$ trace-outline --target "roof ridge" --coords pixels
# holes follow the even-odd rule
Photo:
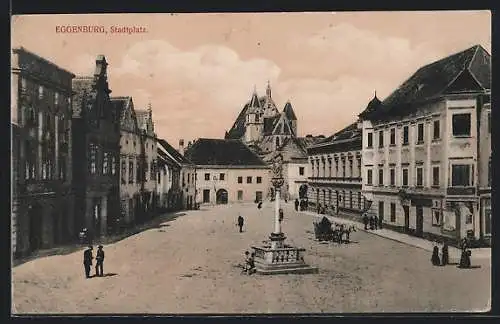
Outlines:
[[[471,68],[470,70],[473,61],[478,53],[479,49],[482,46],[480,45],[476,45],[476,49],[471,59],[466,68],[469,73],[473,78],[476,83],[484,90],[485,90],[485,88],[479,80],[478,81],[476,77],[473,72],[472,74]]]

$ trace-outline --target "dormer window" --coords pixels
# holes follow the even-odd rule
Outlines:
[[[256,114],[255,117],[255,121],[258,122],[259,122],[259,114]]]

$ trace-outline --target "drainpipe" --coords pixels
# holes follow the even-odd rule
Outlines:
[[[477,178],[474,174],[475,184],[476,196],[478,200],[479,225],[479,238],[481,242],[483,239],[483,219],[481,209],[481,201],[479,193],[480,183],[480,169],[482,172],[481,165],[480,151],[481,125],[481,118],[484,99],[484,95],[482,93],[476,97],[476,125],[477,129],[476,142],[476,162],[477,168],[476,166],[475,174],[477,174]]]

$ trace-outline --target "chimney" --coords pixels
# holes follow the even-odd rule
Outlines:
[[[184,155],[184,139],[180,139],[179,142],[179,153],[182,155]]]

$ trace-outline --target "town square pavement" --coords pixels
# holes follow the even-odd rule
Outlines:
[[[485,258],[472,259],[473,269],[459,269],[454,265],[432,267],[428,251],[362,231],[353,232],[351,244],[320,243],[314,240],[312,215],[295,212],[291,203],[284,205],[285,215],[283,229],[287,237],[287,243],[306,248],[306,262],[319,268],[318,274],[261,276],[242,274],[237,265],[243,263],[244,252],[266,240],[273,228],[273,203],[265,202],[261,211],[253,204],[204,207],[200,210],[183,212],[159,225],[104,247],[106,258],[104,266],[105,276],[85,279],[82,262],[83,248],[74,253],[41,257],[12,268],[12,314],[32,314],[36,313],[65,314],[153,313],[158,314],[201,313],[293,313],[423,312],[483,311],[489,310],[491,278],[490,260]],[[244,232],[239,234],[236,219],[239,213],[245,218]]]

